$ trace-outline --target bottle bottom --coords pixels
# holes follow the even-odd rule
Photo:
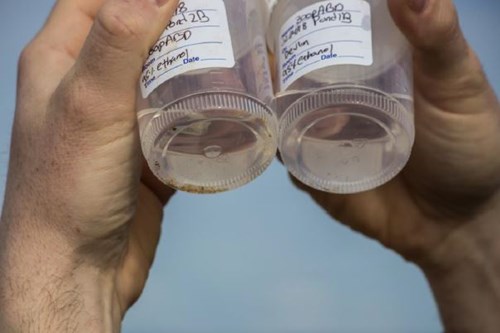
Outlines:
[[[381,92],[361,87],[337,87],[316,92],[305,96],[290,106],[281,119],[280,126],[280,149],[283,160],[290,172],[302,182],[316,189],[328,192],[343,194],[367,191],[388,182],[401,171],[409,159],[414,139],[413,113],[395,99]]]
[[[191,193],[213,193],[225,191],[239,187],[251,181],[261,174],[271,163],[277,151],[276,134],[276,118],[263,106],[256,104],[245,110],[240,109],[214,108],[208,103],[203,103],[209,107],[187,112],[176,107],[151,112],[146,111],[139,114],[139,120],[144,154],[153,173],[164,183],[174,188]]]

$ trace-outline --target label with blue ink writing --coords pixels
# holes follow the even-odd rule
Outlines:
[[[231,68],[235,66],[235,61],[225,5],[223,0],[185,0],[180,2],[172,18],[168,23],[163,33],[158,41],[150,50],[148,59],[143,67],[140,83],[143,98],[147,98],[155,89],[167,80],[190,71],[208,68]]]
[[[369,66],[373,64],[373,54],[370,4],[364,0],[342,0],[338,1],[322,1],[309,6],[301,10],[288,19],[281,29],[279,39],[280,50],[279,59],[279,69],[280,91],[284,91],[298,79],[314,71],[327,67],[337,65],[356,65]]]

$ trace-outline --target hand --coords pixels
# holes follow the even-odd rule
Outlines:
[[[163,206],[174,192],[155,182],[150,174],[141,175],[140,149],[135,109],[137,85],[142,65],[146,59],[149,48],[159,36],[177,4],[177,0],[59,0],[43,29],[24,51],[20,59],[17,107],[13,132],[11,158],[5,202],[0,229],[0,332],[17,332],[39,332],[116,332],[125,312],[141,293],[158,243]]]
[[[500,110],[499,103],[483,72],[478,59],[465,40],[460,29],[455,9],[451,0],[430,0],[426,2],[414,0],[389,0],[390,9],[397,24],[413,45],[415,62],[416,142],[410,162],[402,174],[388,184],[372,191],[351,195],[335,195],[312,190],[300,185],[335,218],[352,228],[379,241],[421,267],[429,279],[438,300],[446,327],[451,332],[497,332],[500,323],[492,318],[477,320],[469,311],[499,312],[500,308],[500,292],[497,287],[500,280],[500,250],[497,239],[500,229],[498,218],[500,211]],[[457,290],[474,284],[476,279],[478,289],[461,296]],[[495,300],[477,299],[485,294],[495,295]],[[477,279],[480,270],[490,271]]]
[[[410,162],[402,174],[388,184],[372,191],[351,195],[335,195],[310,189],[301,184],[331,215],[354,229],[380,241],[386,246],[401,254],[409,260],[422,264],[429,259],[429,255],[455,233],[476,231],[480,227],[468,224],[492,202],[500,189],[500,107],[497,99],[488,83],[477,58],[467,44],[460,30],[455,10],[450,0],[431,0],[422,13],[413,11],[407,3],[412,1],[391,0],[390,4],[394,19],[413,45],[415,62],[416,141]]]

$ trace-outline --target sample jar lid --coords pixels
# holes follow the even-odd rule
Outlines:
[[[263,103],[251,97],[241,94],[229,92],[208,92],[189,96],[148,114],[148,118],[139,120],[144,155],[152,172],[167,185],[183,191],[195,193],[213,193],[227,191],[244,185],[256,178],[268,167],[274,158],[277,150],[277,119],[273,112]]]
[[[415,136],[412,109],[396,99],[380,91],[360,86],[345,85],[328,88],[308,94],[298,100],[287,109],[281,118],[279,131],[280,139],[279,147],[283,161],[291,173],[302,182],[318,190],[340,194],[355,193],[369,190],[388,182],[401,171],[409,159]]]

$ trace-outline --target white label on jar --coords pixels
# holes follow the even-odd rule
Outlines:
[[[157,43],[151,48],[148,59],[143,67],[140,83],[143,98],[147,98],[159,85],[176,76],[194,70],[209,68],[231,68],[235,66],[235,61],[225,4],[223,0],[185,0],[180,2],[172,18]]]
[[[280,91],[284,91],[299,78],[316,70],[335,65],[360,65],[369,66],[373,64],[373,56],[371,22],[371,11],[370,4],[364,0],[341,0],[339,1],[322,1],[309,6],[301,10],[288,19],[281,29],[279,38],[280,50],[279,58],[280,62],[279,74],[280,86]]]

